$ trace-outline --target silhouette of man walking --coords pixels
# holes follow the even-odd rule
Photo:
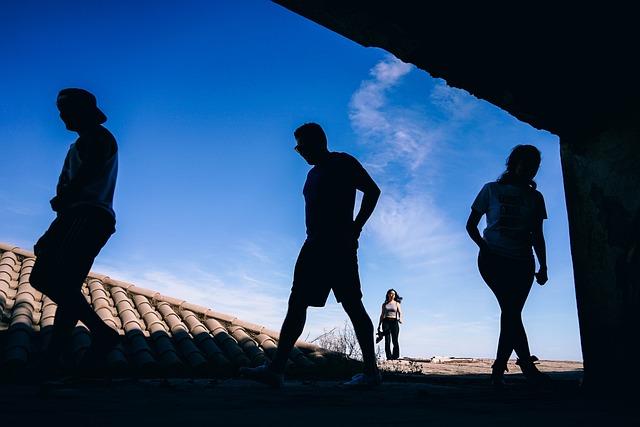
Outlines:
[[[351,320],[363,356],[364,372],[342,384],[347,387],[362,388],[375,387],[382,382],[375,358],[373,324],[363,305],[357,258],[358,239],[364,225],[374,211],[381,191],[368,173],[356,159],[347,153],[330,152],[327,147],[327,138],[321,126],[315,123],[308,123],[299,127],[294,133],[297,144],[294,148],[312,168],[309,172],[303,189],[307,237],[301,249],[295,266],[292,288],[288,304],[288,310],[281,329],[277,351],[270,364],[254,368],[241,368],[244,377],[272,387],[279,387],[283,384],[285,370],[291,350],[302,333],[305,323],[308,306],[324,307],[331,290]],[[357,189],[364,194],[357,215],[353,219]]]
[[[78,138],[68,150],[57,185],[56,194],[50,203],[56,217],[34,247],[36,260],[30,275],[30,284],[52,299],[57,305],[51,342],[39,366],[43,369],[43,376],[55,375],[60,366],[61,353],[78,321],[82,321],[91,330],[92,344],[85,354],[83,364],[95,363],[119,343],[119,333],[108,325],[99,317],[85,298],[81,289],[96,257],[115,230],[115,213],[112,206],[118,168],[118,147],[114,137],[102,124],[108,119],[97,106],[95,96],[83,89],[69,88],[59,92],[57,101],[60,117],[68,130],[78,133]]]

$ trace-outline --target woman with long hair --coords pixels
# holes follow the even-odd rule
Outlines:
[[[530,383],[539,384],[549,380],[548,376],[538,370],[534,363],[538,359],[531,355],[528,340],[522,320],[522,311],[533,284],[534,277],[541,286],[548,281],[547,270],[546,246],[543,230],[543,221],[547,216],[544,199],[533,180],[537,173],[541,162],[541,152],[533,145],[517,145],[512,150],[506,162],[506,170],[496,181],[484,184],[473,203],[466,225],[466,229],[470,237],[479,247],[478,268],[483,279],[494,294],[501,309],[499,342],[491,376],[493,386],[497,389],[505,389],[504,373],[507,369],[507,363],[514,350],[518,358],[516,363]],[[478,226],[482,215],[486,216],[486,226],[481,236]],[[534,253],[539,265],[537,274]]]
[[[398,337],[399,337],[399,326],[402,322],[402,317],[401,304],[402,299],[394,289],[389,289],[386,294],[385,300],[382,305],[382,310],[379,321],[378,328],[378,343],[383,336],[385,343],[385,352],[387,360],[395,360],[399,358],[400,352]],[[393,349],[390,345],[393,344]]]

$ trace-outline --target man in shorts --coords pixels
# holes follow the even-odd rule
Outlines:
[[[118,168],[118,146],[113,135],[101,125],[108,119],[97,106],[95,97],[84,89],[70,88],[58,92],[57,103],[61,118],[67,129],[78,134],[78,138],[68,150],[56,188],[56,195],[50,202],[56,217],[34,247],[36,260],[30,275],[30,284],[53,300],[57,305],[51,341],[39,365],[44,370],[43,375],[55,375],[60,365],[61,353],[78,321],[82,321],[91,331],[92,342],[83,359],[83,364],[93,363],[104,357],[120,340],[120,334],[104,322],[96,313],[86,299],[81,289],[96,257],[115,230],[115,213],[112,206]]]
[[[357,258],[358,239],[364,225],[375,209],[380,193],[380,189],[359,162],[349,154],[329,151],[327,147],[327,139],[322,127],[315,123],[308,123],[299,127],[294,133],[297,144],[294,148],[312,167],[307,176],[303,191],[305,202],[305,214],[307,237],[301,249],[295,266],[292,288],[288,304],[288,310],[281,329],[277,350],[272,363],[254,368],[240,368],[245,377],[273,387],[280,387],[284,380],[284,374],[290,353],[304,328],[308,307],[324,307],[331,290],[351,320],[363,356],[364,370],[342,386],[357,388],[375,387],[381,383],[381,376],[376,363],[374,345],[374,326],[363,305]],[[357,214],[353,220],[357,189],[364,194]]]

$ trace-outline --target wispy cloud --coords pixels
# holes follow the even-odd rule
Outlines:
[[[230,279],[203,270],[200,266],[195,264],[167,270],[155,269],[139,266],[133,271],[118,267],[113,268],[97,262],[94,270],[109,275],[114,279],[134,284],[139,287],[155,291],[167,296],[176,298],[212,309],[241,319],[260,323],[269,328],[273,328],[282,321],[283,312],[272,308],[281,306],[286,297],[269,292],[269,288],[260,283],[260,279],[247,275]]]
[[[363,82],[352,98],[350,106],[350,119],[363,145],[367,147],[367,156],[364,161],[373,174],[380,178],[383,194],[371,224],[376,235],[385,247],[405,258],[425,258],[445,251],[451,255],[456,243],[452,237],[461,234],[450,225],[450,221],[434,201],[432,190],[436,183],[440,167],[433,150],[446,143],[450,122],[437,123],[414,106],[406,107],[392,101],[390,91],[401,85],[403,78],[415,68],[389,55],[373,68],[370,79]],[[473,108],[458,91],[437,84],[431,98],[424,101],[433,103],[430,107],[438,109],[448,117],[463,117]]]
[[[447,114],[449,124],[459,122],[459,121],[472,119],[474,115],[478,112],[479,105],[479,101],[472,97],[468,92],[448,86],[442,82],[435,86],[430,98],[433,105],[437,106],[441,111]]]
[[[33,199],[28,199],[20,194],[20,193],[16,188],[16,183],[9,183],[1,182],[0,195],[0,204],[5,215],[12,215],[28,217],[40,215],[44,212],[49,210],[49,206],[46,198],[48,194],[36,202],[32,201]]]
[[[135,271],[122,266],[106,264],[100,261],[96,262],[94,271],[107,275],[116,280],[134,284],[139,287],[158,292],[166,296],[176,298],[254,323],[264,326],[269,329],[279,330],[286,313],[287,301],[291,284],[291,274],[274,265],[272,269],[258,267],[254,262],[257,258],[223,268],[212,268],[208,264],[205,269],[201,264],[193,263],[159,269],[154,265],[148,267],[137,265]],[[334,301],[331,296],[325,308],[319,309],[309,308],[307,322],[300,340],[311,341],[333,327],[340,326],[348,320],[341,306]],[[231,258],[242,259],[241,250],[230,254]],[[258,253],[258,258],[265,256]],[[212,270],[219,272],[213,275]],[[269,262],[274,262],[272,257]]]
[[[254,240],[239,240],[228,246],[225,252],[214,251],[205,253],[194,252],[190,254],[180,252],[159,265],[156,260],[140,257],[124,260],[120,257],[98,257],[93,270],[101,274],[108,275],[116,280],[131,283],[139,287],[159,292],[164,295],[177,298],[274,329],[278,327],[282,321],[291,284],[291,273],[295,252],[292,242],[286,238],[276,240],[276,236],[270,235],[265,238],[254,236]]]
[[[350,108],[350,119],[354,127],[373,154],[367,161],[370,167],[378,170],[390,167],[393,163],[398,162],[412,170],[418,168],[423,162],[437,136],[418,125],[418,120],[414,120],[415,112],[410,110],[390,106],[386,92],[400,84],[402,77],[411,72],[413,66],[402,62],[390,55],[386,59],[377,64],[371,71],[372,78],[363,82],[358,90],[352,96]]]

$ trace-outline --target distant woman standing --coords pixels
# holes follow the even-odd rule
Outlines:
[[[533,145],[518,145],[512,149],[506,163],[506,170],[497,181],[485,184],[474,201],[466,225],[466,229],[470,237],[479,246],[478,265],[480,274],[496,297],[501,310],[499,342],[491,376],[493,386],[498,389],[505,388],[504,376],[510,356],[514,350],[518,358],[517,363],[530,383],[541,383],[550,380],[547,375],[539,371],[534,364],[537,358],[531,355],[521,314],[535,278],[541,286],[547,282],[546,244],[543,233],[543,221],[547,216],[544,199],[533,180],[537,173],[541,162],[541,152]],[[486,215],[486,226],[481,237],[478,226],[482,215]],[[534,251],[539,263],[539,271],[535,273]]]
[[[398,336],[399,338],[399,324],[402,324],[401,298],[394,289],[389,289],[386,294],[385,300],[383,304],[378,327],[379,332],[384,336],[385,344],[385,352],[387,360],[394,360],[398,359],[400,354]],[[393,343],[393,350],[390,348]]]

